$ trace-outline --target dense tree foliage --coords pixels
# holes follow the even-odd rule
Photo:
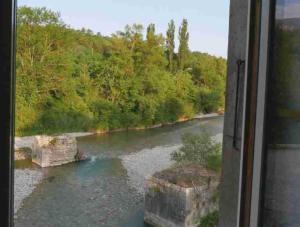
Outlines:
[[[224,87],[226,64],[224,59],[200,53],[191,53],[186,49],[190,54],[185,59],[185,64],[181,68],[174,49],[174,39],[175,27],[174,22],[170,22],[167,40],[162,34],[156,34],[154,23],[148,26],[145,38],[142,25],[136,24],[125,27],[124,31],[117,32],[109,37],[103,36],[86,29],[76,30],[69,27],[62,21],[59,14],[43,8],[20,7],[18,11],[17,60],[17,116],[16,121],[18,134],[50,133],[81,130],[109,130],[114,129],[147,126],[159,123],[173,122],[183,117],[190,117],[199,112],[208,112],[217,110],[223,107],[224,99]],[[186,33],[183,26],[180,31]]]

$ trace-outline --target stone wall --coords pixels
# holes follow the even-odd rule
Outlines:
[[[16,150],[15,151],[14,157],[16,161],[31,159],[32,157],[32,150],[29,148],[25,148]]]
[[[76,161],[76,156],[78,152],[76,139],[72,137],[65,135],[61,135],[63,136],[58,136],[54,137],[50,136],[36,136],[33,144],[32,151],[32,161],[42,167],[57,166]]]
[[[145,201],[145,222],[154,226],[169,227],[196,226],[198,221],[203,217],[212,212],[218,210],[217,195],[217,189],[219,184],[218,177],[214,174],[206,174],[209,172],[203,171],[206,173],[198,176],[201,181],[197,180],[188,182],[191,178],[195,179],[195,172],[189,172],[194,176],[190,177],[184,173],[182,177],[177,175],[169,177],[176,172],[170,171],[169,173],[157,174],[147,180],[146,184]],[[173,178],[180,179],[175,183]],[[166,175],[170,175],[167,177],[161,177]],[[180,182],[182,178],[185,182]],[[189,167],[184,169],[188,171]]]

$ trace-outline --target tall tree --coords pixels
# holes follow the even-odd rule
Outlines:
[[[174,57],[175,41],[175,25],[174,20],[171,20],[169,24],[168,23],[168,28],[166,36],[166,45],[168,58],[169,64],[169,69],[172,73],[174,69],[174,65],[173,61]]]
[[[216,58],[207,54],[188,52],[188,42],[187,24],[181,27],[182,38],[180,55],[184,61],[184,66],[192,69],[185,72],[181,71],[177,72],[177,59],[174,40],[175,28],[174,21],[170,22],[166,38],[156,31],[154,23],[148,26],[146,39],[144,38],[143,26],[139,24],[128,25],[124,30],[108,37],[97,34],[88,29],[76,30],[71,28],[63,22],[58,13],[42,8],[21,7],[18,11],[17,59],[16,63],[17,78],[16,101],[17,107],[16,128],[18,135],[28,135],[44,133],[57,133],[78,130],[105,130],[121,128],[136,127],[175,121],[182,117],[190,117],[197,112],[209,112],[217,110],[224,105],[224,97],[226,60]],[[172,73],[167,67],[171,60]],[[187,51],[188,57],[183,54]]]
[[[187,61],[188,56],[189,52],[189,48],[188,44],[189,38],[188,25],[188,21],[185,19],[184,18],[181,27],[180,25],[179,32],[179,41],[180,41],[178,54],[179,66],[180,69],[183,70]]]
[[[150,24],[147,28],[147,41],[151,43],[155,38],[155,24]]]

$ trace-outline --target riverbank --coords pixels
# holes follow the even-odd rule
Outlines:
[[[176,163],[171,158],[172,153],[180,149],[181,145],[182,144],[178,145],[162,147],[157,147],[150,149],[145,149],[137,153],[121,156],[122,164],[126,168],[129,179],[129,184],[133,186],[141,195],[144,195],[145,189],[145,182],[148,178],[156,173],[169,168]],[[211,138],[218,143],[222,143],[223,138],[223,134],[219,133]]]
[[[171,153],[179,149],[181,145],[177,144],[178,145],[166,146],[157,146],[152,148],[140,150],[139,152],[120,156],[121,161],[127,172],[129,184],[138,191],[140,195],[144,195],[144,186],[145,180],[156,172],[166,169],[172,166],[174,163],[171,159]],[[42,172],[38,170],[18,169],[15,172],[15,213],[22,205],[23,200],[30,195],[43,178]],[[20,147],[25,146],[29,149],[32,145],[34,137],[24,137],[22,138],[16,138],[16,147]],[[77,138],[93,135],[96,133],[87,132],[89,133],[70,133],[67,135]],[[197,120],[198,119],[207,119],[217,117],[220,115],[205,115],[203,116],[198,116]],[[222,134],[217,134],[214,138],[220,143],[222,139]]]
[[[182,146],[178,145],[174,146],[166,147],[158,147],[151,149],[146,149],[134,154],[126,155],[122,156],[121,158],[123,166],[126,168],[129,179],[129,184],[135,188],[141,195],[144,195],[145,185],[145,180],[156,172],[158,172],[168,168],[172,166],[175,162],[171,158],[171,154]]]
[[[136,190],[141,184],[143,192],[145,179],[154,172],[158,171],[170,165],[170,153],[181,145],[181,135],[188,133],[197,134],[203,132],[209,132],[213,137],[223,132],[223,117],[206,120],[197,120],[152,130],[138,131],[132,131],[83,137],[78,140],[79,149],[86,152],[92,158],[88,161],[51,168],[41,169],[33,166],[27,165],[30,169],[43,171],[43,179],[29,196],[24,200],[23,205],[17,212],[15,222],[15,227],[32,226],[42,226],[46,225],[58,226],[65,222],[67,226],[143,226],[144,214],[143,194]],[[27,168],[22,162],[17,168]]]
[[[23,200],[31,194],[34,190],[36,186],[40,183],[43,178],[43,174],[42,172],[38,170],[20,169],[16,169],[14,173],[15,173],[14,182],[14,213],[16,214],[18,210],[22,207],[23,201]]]
[[[191,118],[183,118],[178,120],[178,121],[171,123],[160,124],[154,125],[147,127],[139,127],[122,129],[110,130],[97,131],[89,132],[79,132],[67,133],[63,133],[63,135],[67,135],[73,137],[73,138],[77,138],[98,134],[104,134],[117,132],[130,131],[136,131],[152,129],[158,128],[169,125],[173,125],[193,120],[201,120],[213,118],[218,117],[223,115],[216,113],[212,113],[210,114],[198,114]],[[35,136],[27,136],[25,137],[15,137],[15,150],[26,149],[32,149],[34,141]]]
[[[132,131],[139,131],[152,129],[159,128],[166,126],[174,125],[194,120],[201,120],[218,117],[223,116],[223,114],[213,113],[209,113],[211,114],[198,114],[191,118],[181,118],[178,120],[174,122],[166,123],[162,123],[149,126],[137,127],[133,127],[125,128],[110,130],[100,130],[93,132],[96,134],[104,134],[117,132]]]

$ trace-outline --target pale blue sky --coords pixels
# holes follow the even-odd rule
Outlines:
[[[53,10],[61,12],[61,16],[65,22],[75,28],[87,27],[91,29],[95,32],[99,32],[104,35],[109,35],[123,29],[126,24],[141,23],[146,27],[149,23],[154,23],[158,32],[165,34],[168,22],[173,18],[177,26],[177,30],[183,18],[188,19],[190,36],[190,49],[225,57],[227,56],[228,29],[229,11],[229,0],[143,0],[47,0],[19,0],[18,5],[37,6],[44,6]]]

